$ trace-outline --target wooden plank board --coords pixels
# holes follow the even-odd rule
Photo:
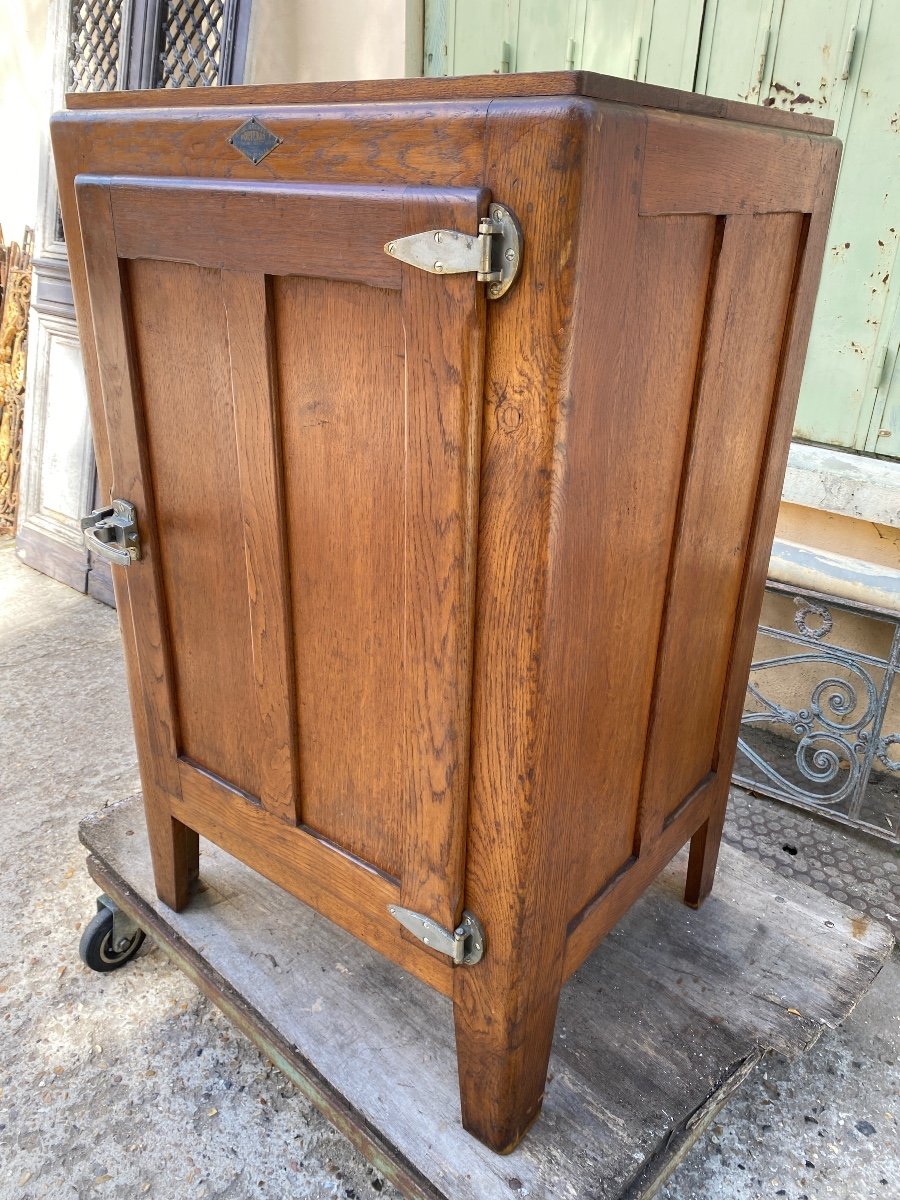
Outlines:
[[[205,888],[180,915],[155,900],[141,803],[131,799],[81,823],[94,879],[139,921],[190,976],[388,1177],[411,1197],[493,1200],[529,1196],[649,1197],[768,1049],[793,1057],[845,1017],[876,975],[894,943],[890,932],[815,892],[774,875],[755,861],[723,846],[714,893],[698,913],[680,904],[684,858],[667,869],[563,989],[543,1114],[513,1154],[500,1158],[460,1128],[451,1003],[215,847],[202,844],[201,873]]]
[[[265,809],[296,825],[300,818],[295,695],[293,684],[294,661],[290,630],[287,552],[283,512],[283,475],[278,424],[277,367],[274,359],[272,297],[264,274],[223,271],[220,277],[226,323],[243,531],[259,743],[259,799]]]
[[[587,71],[549,71],[432,78],[412,78],[392,80],[277,84],[221,87],[212,92],[165,89],[94,94],[73,92],[66,95],[66,107],[75,110],[98,108],[171,107],[197,110],[203,107],[299,105],[312,103],[357,104],[382,101],[405,102],[484,98],[493,99],[535,96],[587,96],[603,100],[790,130],[831,134],[834,122],[824,118],[653,85]]]

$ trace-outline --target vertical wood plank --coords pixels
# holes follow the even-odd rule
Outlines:
[[[823,263],[840,158],[840,144],[834,140],[822,143],[822,163],[817,201],[812,214],[805,219],[799,235],[798,256],[775,390],[775,397],[766,442],[765,465],[759,481],[729,663],[726,695],[717,737],[715,766],[719,773],[730,776],[736,750],[736,744],[774,534],[817,293]]]
[[[406,776],[401,903],[451,927],[461,915],[467,807],[475,569],[481,424],[484,320],[484,287],[471,275],[441,276],[404,266],[402,289],[402,307],[406,339],[406,371],[405,622],[404,645]],[[404,204],[404,233],[443,227],[475,231],[488,197],[468,206],[437,195],[424,204],[419,193]]]
[[[803,218],[775,389],[775,396],[767,434],[763,469],[758,483],[750,539],[745,561],[713,764],[720,782],[720,793],[711,810],[709,819],[692,840],[685,894],[686,903],[698,907],[712,889],[731,775],[770,556],[820,277],[822,272],[840,158],[840,143],[830,141],[820,144],[821,163],[813,212]]]
[[[730,216],[726,219],[698,367],[692,431],[685,466],[668,584],[639,815],[639,841],[658,837],[666,820],[714,767],[715,749],[742,579],[779,364],[783,328],[789,309],[802,217],[798,212],[760,216]]]
[[[580,911],[634,855],[637,809],[669,560],[675,523],[716,223],[706,215],[638,217],[633,211],[613,229],[597,226],[582,243],[583,262],[598,263],[608,287],[621,287],[623,300],[610,306],[605,290],[583,296],[576,326],[576,404],[569,416],[565,437],[566,507],[559,542],[553,646],[560,663],[560,694],[566,698],[558,736],[559,789],[565,788],[565,812],[579,833],[570,841],[569,917]]]
[[[342,281],[280,276],[272,278],[280,430],[284,463],[283,485],[290,550],[288,559],[301,792],[300,807],[304,825],[397,879],[401,873],[402,822],[404,555],[404,340],[400,293]],[[394,228],[402,218],[399,204]]]
[[[246,568],[243,550],[244,533],[226,321],[220,270],[187,263],[139,258],[122,263],[122,277],[128,295],[149,471],[153,484],[160,576],[165,602],[180,753],[252,796],[258,795],[261,735],[254,692],[254,668]],[[123,251],[114,195],[113,210],[119,255]]]
[[[290,587],[286,563],[285,530],[280,441],[270,306],[265,275],[222,271],[221,278],[227,326],[251,630],[255,700],[258,710],[261,741],[258,760],[259,798],[264,808],[290,822],[300,821],[293,660],[289,631]]]
[[[111,493],[135,504],[142,547],[142,558],[127,568],[113,568],[114,575],[125,572],[144,719],[140,726],[147,738],[138,751],[156,883],[160,898],[176,910],[186,905],[197,866],[197,836],[172,817],[170,798],[181,798],[177,758],[178,737],[164,599],[159,572],[154,507],[131,341],[130,323],[117,255],[108,188],[95,183],[76,187],[106,429],[109,434]]]
[[[486,132],[486,176],[494,195],[520,215],[526,242],[521,275],[507,296],[491,308],[486,364],[485,428],[482,467],[469,817],[465,902],[486,927],[487,952],[479,964],[454,972],[454,1010],[464,1126],[495,1150],[510,1150],[540,1110],[562,974],[569,882],[565,810],[568,794],[559,788],[558,757],[547,726],[567,720],[570,698],[546,692],[551,665],[545,641],[553,613],[552,572],[562,497],[567,417],[581,397],[573,392],[571,343],[577,272],[583,269],[573,236],[584,199],[582,177],[602,190],[603,200],[590,223],[620,232],[614,245],[615,272],[630,252],[630,215],[634,213],[644,123],[642,117],[598,121],[588,107],[560,100],[534,110],[501,100],[492,106]]]

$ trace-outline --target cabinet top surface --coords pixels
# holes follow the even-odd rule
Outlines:
[[[830,136],[834,123],[823,118],[789,112],[582,71],[567,71],[455,77],[313,83],[296,83],[99,93],[72,93],[66,96],[67,108],[75,110],[97,109],[246,107],[263,106],[397,103],[410,102],[457,102],[560,96],[578,96],[615,103]]]

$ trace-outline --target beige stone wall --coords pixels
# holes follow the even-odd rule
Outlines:
[[[45,57],[48,0],[0,0],[0,223],[8,240],[20,240],[25,226],[35,225],[42,130],[48,118],[50,66]]]
[[[245,81],[249,83],[300,82],[400,77],[422,74],[424,0],[335,0],[329,3],[289,0],[267,0],[252,7]]]

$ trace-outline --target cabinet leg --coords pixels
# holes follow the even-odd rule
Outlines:
[[[514,1149],[539,1114],[544,1094],[560,990],[534,997],[533,1005],[520,996],[520,1014],[515,1020],[505,996],[495,1008],[488,997],[470,993],[466,997],[457,987],[454,1006],[458,1070],[463,1128],[498,1154],[507,1154]]]
[[[199,872],[199,839],[197,833],[173,817],[166,806],[147,803],[146,807],[147,823],[155,884],[158,898],[177,912],[187,905]]]
[[[707,820],[697,831],[691,839],[684,898],[686,905],[695,908],[699,908],[712,890],[724,822],[727,799],[727,791],[721,800],[716,802]]]

